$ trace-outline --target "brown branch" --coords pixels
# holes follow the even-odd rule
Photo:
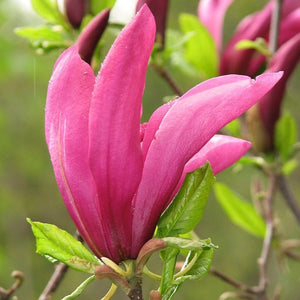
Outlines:
[[[286,203],[290,209],[297,221],[300,226],[300,208],[298,204],[298,202],[294,196],[290,188],[286,179],[283,175],[280,175],[279,178],[278,183],[279,189]]]
[[[38,299],[39,300],[49,300],[51,299],[54,292],[56,291],[64,277],[68,269],[68,266],[63,263],[59,263],[56,267],[54,272],[51,277],[42,293]],[[79,241],[83,242],[83,240],[81,236],[80,236],[78,232],[76,232],[74,236]]]
[[[12,272],[11,276],[15,278],[15,281],[13,285],[7,290],[4,290],[6,289],[0,287],[0,300],[8,300],[22,284],[24,280],[24,275],[21,271],[17,271],[17,270]]]
[[[252,287],[247,286],[231,278],[223,273],[219,271],[213,267],[210,268],[210,273],[227,283],[233,286],[243,292],[254,294],[255,292]]]
[[[270,180],[269,185],[267,193],[265,200],[265,210],[266,232],[260,257],[258,261],[259,267],[259,283],[257,287],[256,287],[258,295],[258,299],[261,300],[267,299],[266,296],[266,288],[268,283],[267,278],[268,262],[270,254],[271,249],[271,245],[274,233],[273,209],[273,202],[276,191],[276,187],[278,179],[278,176],[275,174],[270,174]]]
[[[180,96],[184,95],[183,94],[182,90],[181,90],[173,79],[167,71],[163,68],[157,65],[152,63],[151,65],[156,72],[167,82],[170,87],[174,92],[176,95]]]
[[[276,0],[272,16],[270,28],[269,48],[269,49],[273,55],[275,53],[278,47],[279,33],[280,22],[282,5],[283,0]]]

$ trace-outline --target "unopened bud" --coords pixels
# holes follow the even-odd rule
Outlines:
[[[100,39],[103,33],[107,26],[109,17],[110,9],[105,9],[94,18],[84,29],[81,33],[77,40],[76,45],[78,46],[78,50],[80,55],[83,60],[90,64],[93,54]]]
[[[149,296],[149,300],[161,300],[162,298],[162,297],[159,291],[155,290],[151,290]]]
[[[155,19],[156,23],[156,41],[160,44],[163,49],[164,45],[165,37],[166,24],[168,8],[168,4],[169,0],[138,0],[136,8],[137,13],[143,5],[147,4],[151,11]]]
[[[82,20],[86,12],[85,5],[86,0],[65,0],[65,7],[66,15],[70,24],[75,28],[76,28],[80,27]]]

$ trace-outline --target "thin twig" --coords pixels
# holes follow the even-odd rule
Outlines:
[[[278,179],[278,176],[275,174],[271,174],[270,179],[268,191],[265,200],[265,210],[266,232],[260,257],[258,261],[259,267],[259,283],[257,287],[257,291],[259,295],[259,299],[266,299],[267,276],[268,262],[270,254],[271,249],[271,245],[274,233],[273,210],[273,202],[276,191],[276,187]]]
[[[245,285],[231,278],[225,274],[221,272],[213,267],[210,268],[210,273],[227,283],[233,286],[241,291],[252,294],[256,292],[252,290],[254,289],[253,288]]]
[[[278,47],[279,33],[280,23],[282,4],[283,0],[276,0],[275,3],[271,20],[270,32],[269,43],[269,49],[273,55],[275,53]]]
[[[47,284],[44,290],[38,299],[39,300],[49,300],[51,299],[53,294],[56,290],[60,284],[64,277],[68,269],[68,266],[63,263],[59,263],[56,267],[54,272]],[[74,236],[76,239],[82,242],[83,240],[81,236],[80,236],[78,232],[76,232]]]
[[[173,79],[170,75],[164,68],[160,67],[155,64],[151,64],[151,65],[158,74],[167,82],[170,87],[174,92],[176,95],[180,96],[184,95],[183,94],[182,90],[181,90]]]
[[[286,179],[283,175],[280,175],[278,179],[278,181],[279,189],[286,203],[294,215],[296,219],[300,226],[300,208],[298,204],[298,202],[294,196],[290,188]]]

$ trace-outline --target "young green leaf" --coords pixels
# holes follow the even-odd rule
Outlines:
[[[39,15],[53,24],[57,25],[58,24],[63,25],[65,28],[66,24],[66,23],[63,18],[58,9],[57,4],[55,1],[51,0],[31,0],[31,4],[34,9]]]
[[[30,27],[16,28],[15,31],[16,34],[22,37],[24,37],[31,40],[41,40],[59,42],[64,42],[64,39],[61,33],[61,32],[58,31],[50,27],[43,26],[41,27],[34,28]]]
[[[294,148],[294,146],[297,141],[297,131],[296,122],[292,116],[288,113],[285,113],[277,122],[275,128],[275,147],[278,151],[282,157],[284,161],[288,160],[292,156]]]
[[[95,276],[93,275],[88,278],[79,286],[76,289],[73,293],[63,298],[62,300],[71,300],[75,299],[82,294],[82,293],[89,284],[95,280]]]
[[[161,281],[160,288],[160,292],[164,300],[164,297],[169,291],[173,286],[173,279],[175,268],[177,257],[178,253],[179,255],[179,250],[174,248],[166,248],[168,249],[162,251],[161,254],[161,259],[162,257],[164,263],[163,268]]]
[[[198,280],[204,277],[208,273],[212,263],[213,253],[213,248],[210,248],[212,249],[195,252],[196,251],[191,251],[187,258],[186,264],[186,268],[191,262],[195,255],[198,255],[197,259],[189,270],[181,276],[177,277],[175,281],[177,284],[182,283],[188,279],[193,280]]]
[[[261,38],[257,38],[255,41],[249,40],[242,40],[236,44],[235,48],[239,50],[244,50],[253,49],[267,57],[271,57],[272,55],[272,54],[268,48],[268,45],[265,39]]]
[[[176,236],[192,231],[196,225],[200,222],[208,197],[210,191],[215,181],[215,178],[208,162],[204,166],[191,173],[187,174],[184,182],[180,190],[172,202],[159,220],[156,233],[156,237],[160,238],[168,236]]]
[[[248,232],[256,236],[263,238],[265,234],[266,229],[266,225],[264,221],[251,204],[243,200],[230,190],[226,185],[221,183],[217,183],[214,187],[215,194],[218,201],[229,218],[232,222]]]
[[[218,71],[218,55],[214,41],[212,37],[205,27],[199,21],[195,16],[188,14],[182,14],[179,19],[180,25],[182,32],[186,34],[191,33],[190,38],[186,41],[185,46],[185,56],[186,60],[196,68],[198,72],[200,72],[205,79],[213,77],[217,75]]]
[[[84,272],[90,273],[94,273],[95,269],[100,263],[95,256],[84,247],[81,242],[77,241],[74,237],[65,231],[60,229],[54,225],[43,223],[37,222],[33,222],[29,219],[26,219],[31,226],[36,240],[36,252],[44,256],[48,256],[53,258],[59,261],[64,263],[74,269]]]
[[[107,8],[112,8],[114,5],[116,1],[117,0],[100,0],[102,1],[96,0],[91,0],[91,12],[92,10],[93,14],[97,14],[103,10]]]
[[[161,239],[168,245],[168,247],[179,249],[184,249],[192,251],[207,250],[212,248],[216,248],[218,247],[213,244],[212,244],[210,239],[202,240],[194,240],[176,237],[166,237]]]

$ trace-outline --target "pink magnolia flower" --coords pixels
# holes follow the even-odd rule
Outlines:
[[[284,70],[284,74],[281,79],[261,100],[257,105],[257,108],[249,111],[247,116],[254,148],[258,151],[266,152],[272,150],[274,146],[274,135],[275,125],[280,116],[282,103],[284,96],[287,82],[294,70],[300,58],[300,31],[298,34],[282,45],[274,55],[270,61],[266,72],[276,72]]]
[[[224,125],[244,112],[261,98],[280,78],[282,74],[274,73],[265,74],[253,80],[246,76],[232,75],[211,79],[196,86],[180,98],[158,108],[147,123],[140,125],[142,97],[145,83],[145,75],[155,36],[155,20],[146,5],[122,31],[111,48],[96,79],[90,66],[80,58],[76,45],[71,47],[62,54],[56,64],[49,84],[46,108],[46,138],[57,182],[67,208],[80,233],[97,257],[106,256],[117,262],[136,257],[143,244],[152,237],[158,219],[181,185],[185,174],[199,167],[208,159],[211,163],[214,173],[221,171],[239,158],[250,146],[249,142],[223,136],[213,136]]]
[[[240,74],[244,74],[252,77],[256,75],[266,62],[266,58],[262,55],[257,55],[256,51],[251,49],[247,50],[242,50],[236,49],[236,44],[242,40],[255,40],[259,37],[263,38],[268,41],[269,37],[270,26],[272,13],[275,3],[274,1],[270,1],[262,10],[246,17],[239,25],[235,33],[225,48],[221,56],[220,74],[229,74],[233,73]],[[279,38],[279,46],[282,45],[296,34],[300,32],[300,1],[294,0],[285,0],[283,4],[280,27]]]
[[[198,8],[198,16],[203,25],[208,29],[215,41],[217,48],[220,52],[222,48],[223,24],[224,17],[228,8],[233,1],[234,0],[200,0]]]
[[[141,9],[144,4],[147,4],[151,11],[155,19],[156,23],[156,38],[157,42],[164,46],[165,36],[166,23],[168,10],[168,6],[169,0],[138,0],[137,3],[136,8],[136,12],[137,12]]]

